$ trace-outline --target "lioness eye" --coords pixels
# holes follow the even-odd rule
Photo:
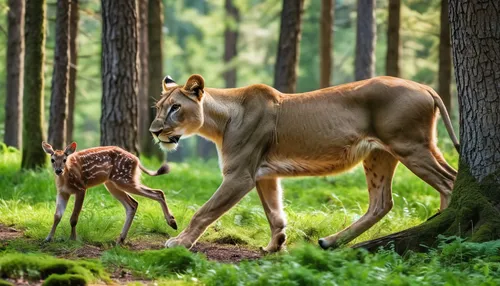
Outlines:
[[[172,104],[171,110],[173,111],[178,110],[181,106],[178,104],[174,104],[173,106]]]

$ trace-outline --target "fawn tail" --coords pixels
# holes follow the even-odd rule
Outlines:
[[[165,163],[156,171],[153,171],[149,170],[139,163],[139,167],[141,170],[143,172],[151,176],[156,176],[169,173],[170,170],[168,165],[169,164]]]

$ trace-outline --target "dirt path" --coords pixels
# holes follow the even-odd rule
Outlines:
[[[191,250],[196,253],[204,254],[209,260],[227,263],[237,263],[243,260],[251,260],[260,258],[263,255],[259,251],[235,245],[206,242],[198,242]],[[103,252],[109,249],[89,244],[86,244],[81,247],[76,249],[59,249],[54,255],[61,258],[75,259],[84,258],[99,258]],[[154,237],[152,238],[137,240],[133,240],[125,244],[124,247],[134,251],[157,250],[164,248],[164,238],[160,237]],[[0,242],[7,243],[11,240],[23,237],[23,231],[15,228],[15,226],[7,226],[0,223]]]

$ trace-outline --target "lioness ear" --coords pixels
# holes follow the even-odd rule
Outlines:
[[[64,152],[67,156],[75,152],[77,146],[76,142],[72,142],[71,144],[66,147]]]
[[[202,76],[197,74],[194,74],[189,78],[184,87],[185,90],[190,92],[194,94],[200,101],[202,97],[204,90],[204,80]]]
[[[171,75],[167,75],[163,80],[162,82],[162,86],[164,93],[166,90],[166,89],[177,85],[175,81],[169,76]]]
[[[53,155],[54,153],[53,147],[49,144],[45,142],[42,142],[42,147],[44,151],[48,154]]]

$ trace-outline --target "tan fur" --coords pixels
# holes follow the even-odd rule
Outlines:
[[[65,150],[53,150],[50,144],[42,142],[42,146],[46,153],[51,154],[51,162],[56,174],[57,200],[57,205],[52,228],[45,241],[51,241],[67,205],[70,195],[75,195],[75,203],[73,213],[71,217],[71,234],[70,239],[76,240],[76,226],[83,203],[87,189],[104,183],[109,192],[122,203],[126,210],[126,220],[117,243],[123,243],[126,237],[139,203],[128,194],[137,194],[158,201],[162,207],[165,218],[168,224],[175,229],[177,229],[175,218],[170,212],[165,200],[164,193],[160,190],[154,190],[140,184],[140,171],[152,176],[168,173],[168,165],[164,165],[156,172],[151,171],[142,166],[136,156],[118,147],[110,146],[90,148],[74,153],[76,149],[76,142],[71,143]]]
[[[459,145],[452,129],[448,114],[440,98],[431,88],[411,81],[389,77],[380,77],[300,94],[283,94],[268,86],[260,84],[242,88],[228,89],[204,88],[203,78],[198,75],[192,75],[185,86],[164,85],[164,95],[157,104],[158,112],[149,129],[157,141],[166,149],[173,149],[177,144],[170,139],[183,135],[198,134],[216,143],[219,153],[221,167],[224,178],[222,184],[209,201],[196,212],[187,228],[178,236],[167,241],[166,246],[182,245],[190,248],[210,224],[228,210],[256,186],[271,227],[272,240],[264,251],[274,252],[281,249],[285,241],[285,220],[281,200],[281,189],[278,178],[282,177],[327,175],[346,171],[363,160],[370,197],[370,204],[367,213],[347,229],[319,240],[320,245],[325,248],[349,242],[381,219],[392,207],[391,182],[397,162],[401,162],[441,194],[441,210],[447,207],[456,173],[445,161],[436,146],[435,129],[437,110],[441,111],[446,127],[457,149]],[[174,104],[178,108],[174,113],[169,110]]]

